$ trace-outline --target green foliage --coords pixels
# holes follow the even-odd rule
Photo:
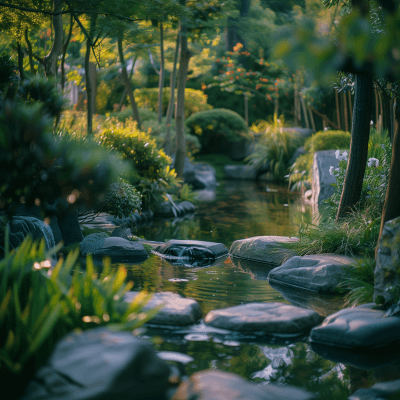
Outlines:
[[[281,130],[284,123],[275,117],[275,122],[271,124],[264,121],[258,121],[251,129],[262,133],[255,148],[255,152],[246,159],[247,161],[257,169],[269,166],[269,174],[272,175],[273,179],[279,181],[283,181],[284,177],[289,166],[289,162],[295,151],[301,144],[301,139],[298,134]]]
[[[367,209],[372,219],[380,220],[381,215],[383,208],[387,189],[392,152],[392,147],[389,139],[387,135],[382,135],[375,133],[371,136],[372,140],[369,143],[368,147],[369,157],[366,167],[359,204],[359,208],[363,210]],[[325,201],[326,207],[332,217],[336,214],[343,188],[347,166],[347,156],[341,155],[338,151],[337,156],[340,160],[338,169],[331,168],[330,172],[336,179],[334,186],[335,190],[332,196]],[[371,157],[371,154],[377,155],[378,158]],[[384,143],[377,144],[381,139]]]
[[[133,114],[132,109],[131,107],[124,107],[119,113],[118,111],[110,113],[110,117],[116,117],[120,122],[124,122],[129,118],[133,118]],[[149,121],[152,121],[157,120],[157,113],[154,111],[150,110],[146,108],[141,108],[137,111],[139,111],[140,118],[142,123]],[[147,131],[147,126],[146,129]]]
[[[186,201],[193,202],[195,199],[195,194],[193,191],[193,187],[185,183],[185,184],[181,185],[183,186],[178,190],[177,194],[177,198],[182,201]]]
[[[7,53],[4,52],[0,54],[0,95],[2,95],[9,85],[18,83],[19,79],[17,72],[17,67],[10,57]]]
[[[356,262],[352,265],[346,268],[346,278],[341,282],[337,288],[339,292],[348,292],[345,298],[345,303],[343,307],[354,307],[363,304],[373,302],[374,284],[374,278],[375,262],[374,258],[366,256]]]
[[[108,213],[116,217],[122,218],[127,217],[137,210],[141,210],[141,196],[134,187],[120,178],[119,178],[117,182],[111,184],[107,191],[105,195],[105,200],[103,210]]]
[[[185,118],[187,118],[193,114],[198,112],[213,109],[207,102],[207,96],[201,91],[188,88],[185,91]],[[148,109],[152,111],[157,111],[158,107],[158,88],[144,88],[135,90],[135,99],[139,107]],[[165,116],[167,109],[170,96],[170,88],[163,88],[162,108],[162,112]]]
[[[20,97],[29,103],[33,103],[38,102],[43,104],[43,111],[50,114],[53,117],[59,116],[65,103],[63,95],[56,87],[54,80],[37,75],[29,79],[26,79],[19,84],[18,93]]]
[[[71,252],[65,260],[60,259],[54,268],[50,269],[50,256],[60,248],[53,249],[46,253],[44,239],[37,245],[28,236],[19,248],[9,253],[0,262],[0,367],[5,390],[18,396],[35,372],[47,359],[57,341],[67,333],[75,329],[86,330],[97,326],[110,324],[115,329],[131,331],[141,326],[155,314],[156,310],[144,313],[143,308],[150,296],[143,292],[130,304],[123,301],[124,294],[132,288],[133,282],[125,283],[127,272],[122,266],[116,270],[111,270],[109,262],[104,261],[101,275],[97,274],[90,257],[88,257],[85,270],[81,270],[77,262],[79,251]]]
[[[330,130],[322,131],[317,132],[307,139],[304,146],[306,153],[298,157],[295,162],[290,168],[289,181],[289,185],[294,189],[301,188],[302,182],[311,180],[314,155],[316,151],[343,149],[349,149],[350,145],[351,135],[349,132]]]
[[[169,165],[171,164],[171,160],[162,150],[158,150],[154,139],[150,138],[149,134],[141,131],[136,128],[136,123],[130,127],[120,128],[121,127],[107,128],[96,135],[96,139],[100,141],[102,145],[111,150],[116,150],[122,153],[123,157],[130,162],[136,173],[130,176],[126,176],[129,182],[136,184],[142,177],[151,181],[173,177],[173,172],[169,170]]]
[[[241,140],[250,137],[246,123],[242,117],[233,111],[224,109],[213,109],[196,113],[186,120],[186,124],[189,129],[191,134],[198,136],[200,142],[202,147],[201,151],[205,153],[218,152],[219,148],[223,149],[228,144],[225,142],[237,142]]]
[[[86,226],[84,226],[80,229],[82,230],[82,235],[85,237],[89,235],[89,234],[98,233],[107,233],[104,229],[98,228],[90,228]]]

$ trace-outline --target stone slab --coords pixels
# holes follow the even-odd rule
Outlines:
[[[356,261],[352,258],[341,255],[329,254],[318,254],[320,255],[295,256],[286,261],[280,266],[270,271],[269,276],[269,281],[298,288],[304,289],[320,293],[334,293],[337,286],[345,277],[346,266],[348,266]]]
[[[148,254],[145,249],[142,243],[137,241],[130,241],[126,239],[118,237],[109,237],[104,240],[103,247],[92,252],[93,256],[100,257],[108,256],[113,258],[114,257],[120,257],[126,259],[128,263],[129,260],[146,259],[148,258]]]
[[[164,398],[170,373],[170,369],[166,362],[158,357],[150,344],[143,340],[135,337],[129,332],[112,332],[103,327],[78,333],[71,333],[58,342],[52,354],[46,364],[38,370],[34,379],[29,383],[21,400],[95,400],[116,399],[120,400],[143,399],[155,399]]]
[[[298,241],[299,239],[294,237],[272,236],[257,236],[250,238],[244,239],[233,242],[230,249],[230,255],[238,258],[261,262],[277,266],[281,265],[285,260],[296,255],[294,251],[284,247],[284,244],[291,243]]]
[[[149,321],[150,324],[176,326],[187,326],[196,323],[201,318],[202,314],[199,305],[196,300],[182,297],[178,294],[170,292],[161,292],[159,293],[155,293],[150,301],[146,304],[145,309],[151,309],[164,303],[164,305],[157,315]],[[131,303],[140,292],[132,292],[134,291],[126,293],[124,300]]]
[[[215,258],[218,258],[228,254],[228,250],[224,244],[204,241],[188,240],[178,240],[172,239],[156,248],[156,251],[162,254],[168,254],[169,251],[174,248],[187,248],[192,247],[199,248],[203,248],[214,254]]]
[[[266,385],[252,383],[235,374],[216,370],[205,370],[191,375],[189,379],[181,383],[171,400],[191,400],[195,399],[208,400],[286,400],[290,399],[303,400],[310,400],[314,398],[313,395],[303,390],[285,385],[281,386],[271,383]]]
[[[100,233],[96,233],[90,234],[85,237],[80,244],[80,251],[82,255],[86,255],[95,251],[102,248],[104,245],[105,240],[108,236],[108,234],[104,232]]]
[[[345,309],[331,315],[324,320],[321,326],[316,327],[311,331],[310,338],[313,342],[345,348],[354,348],[367,347],[372,348],[387,345],[395,342],[400,341],[400,317],[384,317],[385,312],[382,310],[374,309],[375,303],[369,303],[358,307]]]
[[[245,332],[262,332],[280,334],[295,334],[303,332],[312,328],[321,322],[323,318],[313,311],[277,302],[270,303],[249,303],[223,309],[213,310],[208,313],[204,319],[205,323],[214,327],[236,331]]]

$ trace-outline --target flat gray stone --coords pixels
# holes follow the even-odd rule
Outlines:
[[[146,303],[145,309],[151,309],[164,303],[164,305],[157,315],[149,321],[149,323],[159,325],[184,326],[191,325],[197,322],[201,318],[202,314],[199,305],[196,300],[182,297],[178,294],[170,292],[162,292],[158,293],[155,293],[147,305]],[[126,294],[124,300],[131,303],[139,293],[132,291],[127,293]]]
[[[95,256],[123,257],[127,260],[131,259],[135,259],[148,258],[148,254],[145,249],[142,243],[138,241],[130,241],[126,239],[118,237],[109,237],[104,239],[104,243],[102,247],[92,252],[92,253]]]
[[[249,165],[228,165],[224,166],[224,171],[225,179],[244,180],[255,180],[257,175],[257,170],[253,167]]]
[[[335,176],[330,174],[329,171],[330,165],[337,169],[339,165],[339,160],[336,159],[335,152],[336,150],[315,151],[313,164],[312,189],[313,193],[312,202],[318,204],[332,196],[334,192],[334,188],[332,184],[336,183]]]
[[[245,332],[256,332],[261,331],[269,333],[282,334],[296,334],[310,329],[321,322],[323,318],[313,311],[282,303],[274,302],[272,303],[250,303],[218,310],[213,310],[208,313],[204,319],[205,323],[214,327],[236,331]]]
[[[285,260],[296,255],[294,251],[284,247],[283,244],[292,243],[298,241],[299,239],[294,237],[272,236],[257,236],[250,238],[244,239],[233,242],[229,251],[232,256],[238,258],[261,262],[277,266],[281,265]]]
[[[29,383],[21,400],[95,400],[116,399],[121,400],[142,399],[158,399],[163,398],[167,389],[170,369],[166,362],[158,357],[150,344],[143,340],[135,337],[129,332],[113,332],[102,327],[79,333],[71,333],[58,342],[52,354],[45,365],[38,370],[33,380]]]
[[[293,287],[300,288],[320,293],[334,293],[336,288],[340,282],[344,279],[346,267],[355,262],[353,258],[341,255],[327,254],[318,254],[320,255],[295,256],[286,261],[280,266],[270,271],[269,276],[269,281],[278,283],[282,285],[288,285]]]
[[[178,240],[172,239],[156,248],[156,251],[162,254],[175,254],[175,250],[174,252],[173,249],[177,249],[176,255],[178,255],[179,251],[178,249],[193,248],[203,249],[207,254],[212,253],[216,259],[228,254],[228,250],[224,244],[204,241],[188,240]]]
[[[386,222],[379,241],[376,260],[375,277],[374,300],[381,298],[380,303],[384,303],[388,305],[395,302],[395,293],[390,288],[400,287],[400,217],[396,218],[396,219]]]
[[[102,248],[104,245],[105,239],[109,237],[107,233],[103,232],[101,233],[96,233],[90,234],[85,237],[80,244],[80,251],[82,255],[86,255],[95,251]]]
[[[346,348],[373,347],[383,346],[400,340],[400,317],[384,317],[384,311],[380,310],[374,309],[375,303],[370,303],[358,307],[346,309],[340,311],[327,317],[322,324],[311,331],[310,338],[313,342]]]
[[[191,375],[189,379],[181,383],[171,400],[192,400],[196,399],[207,400],[285,400],[291,399],[300,400],[310,400],[315,397],[304,390],[288,386],[282,386],[271,383],[267,385],[252,383],[235,374],[216,370],[205,370]]]
[[[365,388],[359,389],[353,394],[349,398],[349,400],[393,400],[400,399],[400,380],[394,380],[396,381],[382,382],[377,383],[370,388],[366,389]]]

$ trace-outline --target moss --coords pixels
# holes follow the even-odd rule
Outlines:
[[[98,233],[107,233],[109,235],[107,231],[103,229],[99,228],[91,228],[84,226],[82,229],[82,233],[84,237],[88,236],[89,234]]]

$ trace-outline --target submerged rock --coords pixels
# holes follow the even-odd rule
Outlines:
[[[300,239],[293,237],[271,236],[258,236],[250,238],[235,241],[231,246],[229,253],[234,257],[261,262],[272,265],[277,266],[281,265],[285,260],[296,255],[294,251],[284,247],[284,244],[291,243],[298,241]]]
[[[327,254],[318,254],[320,255],[295,256],[286,261],[280,266],[270,271],[269,276],[269,281],[298,288],[304,289],[320,293],[334,293],[337,286],[345,278],[345,268],[356,261],[352,258],[341,255]]]
[[[191,375],[189,379],[181,383],[171,400],[190,400],[194,399],[209,400],[237,400],[241,399],[252,400],[286,400],[290,399],[303,400],[310,400],[315,397],[303,390],[293,387],[276,385],[271,383],[267,385],[252,383],[235,374],[216,370],[206,370]]]
[[[166,362],[158,357],[150,344],[143,340],[135,337],[130,332],[113,332],[102,327],[80,333],[70,333],[58,343],[46,364],[38,370],[34,378],[28,385],[24,394],[20,400],[93,400],[116,399],[120,400],[143,399],[158,399],[163,398],[167,389],[170,369]]]
[[[202,314],[198,303],[193,299],[182,297],[178,294],[170,292],[162,292],[158,293],[155,293],[149,303],[145,305],[145,310],[154,308],[157,306],[164,304],[164,305],[157,315],[149,321],[149,323],[159,325],[184,326],[194,324],[200,319]],[[131,303],[140,292],[132,292],[134,291],[126,293],[124,300]]]
[[[205,323],[214,327],[219,328],[243,332],[262,332],[278,334],[297,334],[303,332],[312,328],[321,322],[323,318],[313,311],[281,303],[273,302],[275,303],[250,303],[232,307],[210,311],[204,319]]]
[[[372,348],[390,344],[400,340],[400,317],[385,317],[384,310],[374,309],[375,303],[370,303],[358,307],[346,309],[340,311],[327,317],[322,324],[311,331],[310,338],[313,342],[334,346],[346,348],[363,348],[367,347]]]
[[[380,239],[378,244],[378,248],[376,260],[375,276],[374,299],[380,303],[390,304],[399,301],[399,296],[396,292],[396,288],[399,288],[400,284],[400,217],[396,218],[396,219],[386,222]]]
[[[359,389],[352,395],[349,398],[349,400],[393,400],[400,399],[400,380],[394,380],[396,381],[385,382],[381,382],[377,383],[370,388],[366,389],[365,388]]]

